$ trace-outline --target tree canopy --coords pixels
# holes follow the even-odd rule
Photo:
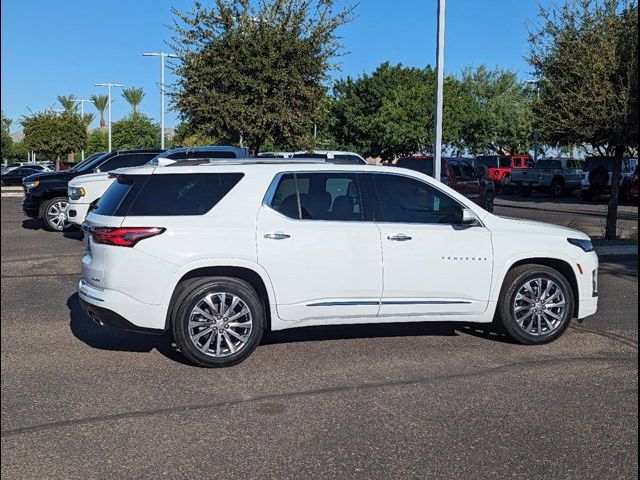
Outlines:
[[[612,184],[605,236],[611,239],[617,237],[617,209],[621,162],[626,149],[638,147],[638,2],[625,0],[574,0],[556,8],[540,10],[540,20],[535,31],[530,34],[531,53],[529,60],[534,68],[539,87],[539,97],[533,105],[538,129],[543,132],[548,143],[561,145],[587,144],[614,155]]]
[[[43,154],[48,157],[57,159],[63,155],[84,149],[87,141],[86,127],[79,115],[62,113],[61,115],[51,111],[43,111],[23,118],[21,122],[24,130],[24,145],[28,150]]]
[[[132,113],[126,117],[112,124],[112,143],[113,149],[129,149],[152,148],[159,148],[160,144],[160,126],[145,115]]]
[[[325,84],[332,59],[340,55],[341,49],[336,29],[352,19],[352,7],[334,13],[334,0],[283,0],[253,3],[248,0],[214,0],[211,7],[204,7],[198,1],[191,12],[185,13],[173,10],[175,16],[173,46],[181,61],[175,68],[178,78],[173,98],[184,122],[197,126],[201,134],[237,144],[241,136],[254,154],[268,139],[277,144],[310,143],[313,124],[319,120],[320,110],[326,91]]]

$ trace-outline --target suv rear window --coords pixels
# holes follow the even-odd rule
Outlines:
[[[216,205],[243,177],[243,173],[206,174],[198,173],[196,174],[165,174],[121,176],[112,184],[98,203],[96,214],[111,216],[160,216],[203,215]]]
[[[434,176],[434,163],[432,157],[421,158],[417,158],[405,157],[397,160],[395,165],[398,167],[410,169],[430,176]]]

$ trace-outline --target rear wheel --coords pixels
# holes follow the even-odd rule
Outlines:
[[[552,197],[557,198],[561,197],[563,195],[564,191],[564,186],[562,182],[557,180],[554,180],[551,185],[550,188],[550,193]]]
[[[560,337],[569,325],[573,316],[574,304],[574,296],[572,288],[566,278],[556,270],[545,266],[532,264],[516,267],[507,274],[502,289],[495,320],[498,327],[510,337],[518,343],[531,345],[548,343]]]
[[[172,331],[176,343],[185,357],[196,365],[206,367],[225,367],[239,363],[249,356],[258,345],[263,335],[265,320],[265,313],[259,297],[251,285],[239,279],[223,277],[208,277],[191,282],[177,299],[178,306],[172,319]]]
[[[56,197],[45,202],[42,207],[41,216],[43,222],[46,229],[52,231],[63,231],[68,223],[67,217],[68,199],[65,197]]]

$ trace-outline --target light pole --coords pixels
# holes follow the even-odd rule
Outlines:
[[[81,111],[81,119],[84,123],[84,103],[87,102],[94,103],[92,100],[88,99],[74,99],[74,103],[80,103]],[[81,151],[81,161],[84,161],[85,157],[85,153],[83,148]]]
[[[539,134],[536,130],[533,134],[534,150],[534,163],[536,163],[538,158],[538,148]],[[530,85],[534,85],[536,93],[536,98],[539,99],[539,80],[533,79],[525,80],[525,84]]]
[[[109,82],[105,83],[97,83],[93,86],[104,86],[108,87],[108,151],[111,152],[112,148],[112,137],[111,114],[111,87],[117,87],[121,88],[125,86],[124,85]]]
[[[161,124],[161,149],[165,149],[165,131],[164,112],[165,108],[164,99],[164,82],[165,58],[178,58],[178,56],[174,54],[163,52],[153,52],[143,53],[143,56],[159,56],[161,60],[161,65],[160,88]]]
[[[437,31],[436,64],[436,107],[434,127],[434,178],[439,181],[441,180],[442,133],[443,95],[444,73],[444,57],[445,35],[445,8],[446,0],[438,0],[437,18],[438,16]]]

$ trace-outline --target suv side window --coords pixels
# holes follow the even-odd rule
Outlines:
[[[281,177],[270,205],[275,210],[290,218],[312,220],[353,221],[364,221],[363,204],[359,181],[359,173],[314,173],[286,174]]]
[[[377,221],[397,223],[444,224],[456,225],[462,222],[463,207],[455,200],[431,186],[416,179],[400,175],[382,174],[369,174],[376,192],[378,201],[376,219]]]
[[[132,154],[118,155],[107,160],[99,166],[100,172],[108,172],[120,168],[140,166],[157,155],[152,153],[146,154],[137,153],[139,154]]]

